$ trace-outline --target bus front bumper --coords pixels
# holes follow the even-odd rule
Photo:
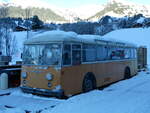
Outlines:
[[[33,88],[24,86],[22,86],[20,87],[23,92],[26,93],[37,94],[47,96],[51,96],[59,98],[61,98],[65,95],[64,94],[63,90],[55,91],[50,90],[46,89]]]

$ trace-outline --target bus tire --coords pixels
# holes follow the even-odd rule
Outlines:
[[[83,92],[87,92],[92,90],[96,88],[96,81],[95,76],[91,73],[87,73],[89,74],[86,74],[83,80],[82,89]]]
[[[124,79],[128,79],[131,78],[130,68],[128,67],[126,67],[125,70],[124,75]]]

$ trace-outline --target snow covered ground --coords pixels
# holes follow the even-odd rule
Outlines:
[[[0,90],[0,113],[28,113],[26,112],[34,113],[38,112],[45,113],[150,113],[150,97],[149,99],[150,91],[150,70],[148,70],[144,72],[141,72],[136,76],[128,80],[124,80],[114,84],[102,90],[95,90],[88,93],[81,94],[76,96],[74,96],[66,100],[61,100],[53,98],[34,96],[36,95],[26,94],[22,93],[19,88],[10,89],[6,90]],[[114,31],[110,33],[103,37],[117,38],[115,39],[124,40],[130,42],[132,42],[138,45],[143,45],[148,47],[148,64],[150,64],[150,40],[149,36],[150,32],[150,28],[138,28],[134,29],[127,29]],[[21,32],[19,33],[15,33],[17,39],[24,36],[25,38],[25,32]],[[19,46],[21,49],[23,40],[18,40]],[[22,49],[19,50],[22,51]]]
[[[48,109],[50,110],[51,109],[57,105],[64,101],[65,100],[60,100],[53,98],[49,98],[41,97],[30,94],[26,94],[22,93],[20,89],[18,88],[14,88],[16,89],[0,90],[0,113],[24,113],[28,111],[29,112],[30,112],[34,113],[39,112],[43,110]]]
[[[147,72],[141,72],[136,76],[128,80],[121,81],[108,87],[103,90],[95,90],[88,93],[77,95],[79,96],[75,96],[65,101],[54,108],[55,109],[50,110],[46,110],[41,113],[150,113],[150,103],[149,105],[150,99],[149,97],[150,93],[150,89],[149,91],[150,83],[150,74],[147,74]]]
[[[149,105],[150,99],[149,97],[150,93],[150,88],[149,90],[150,84],[150,71],[148,70],[144,72],[141,72],[136,76],[128,80],[124,80],[114,84],[102,90],[96,90],[86,93],[75,96],[70,98],[66,100],[61,100],[53,98],[40,97],[29,94],[25,94],[21,92],[19,88],[13,89],[4,90],[0,90],[0,95],[9,93],[10,91],[10,95],[0,96],[0,113],[24,113],[28,111],[28,112],[33,113],[39,112],[44,113],[150,113],[150,103]]]

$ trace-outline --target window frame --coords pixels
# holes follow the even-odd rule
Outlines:
[[[82,44],[80,43],[72,43],[71,46],[71,54],[72,52],[71,61],[72,61],[71,64],[74,65],[78,65],[82,64]],[[73,61],[73,51],[80,51],[80,63],[74,64]],[[80,46],[80,49],[73,49],[73,45],[77,45]]]
[[[61,56],[62,60],[61,63],[63,67],[70,66],[72,65],[72,50],[71,43],[63,43],[62,46],[62,58]],[[70,45],[70,64],[64,64],[64,46],[66,45]]]

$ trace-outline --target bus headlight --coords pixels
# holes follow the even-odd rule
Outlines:
[[[44,77],[48,80],[52,80],[53,78],[52,74],[49,73]]]
[[[22,72],[21,75],[22,78],[25,79],[27,78],[27,73],[26,72]]]

